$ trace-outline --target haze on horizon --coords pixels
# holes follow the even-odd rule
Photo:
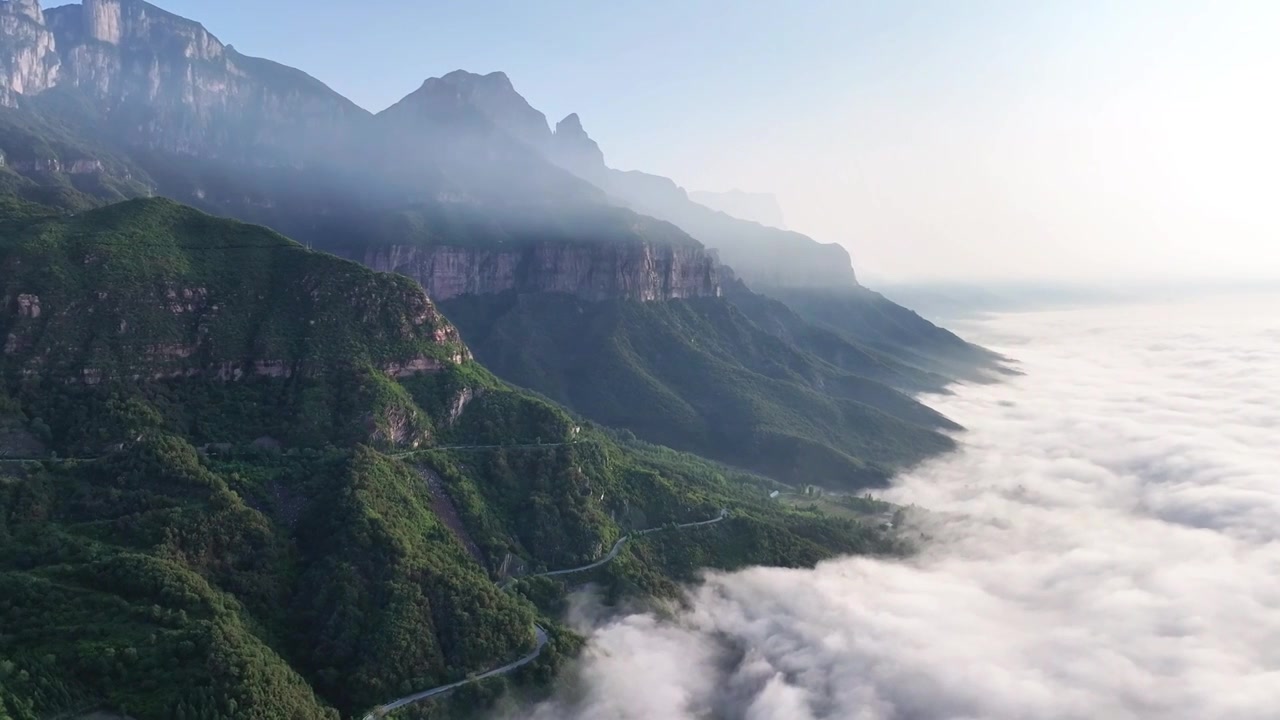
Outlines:
[[[536,3],[490,0],[453,7],[370,0],[353,25],[350,3],[310,0],[204,2],[169,0],[163,7],[200,20],[237,49],[300,67],[372,111],[387,107],[430,77],[461,67],[476,72],[505,71],[530,102],[554,120],[577,111],[613,167],[668,175],[690,190],[742,190],[776,194],[792,228],[849,247],[863,276],[892,280],[1046,279],[1107,282],[1159,278],[1274,278],[1280,275],[1280,222],[1273,207],[1278,191],[1280,97],[1271,89],[1280,67],[1280,5],[1260,0],[1114,3],[1095,0],[1028,3],[1006,1],[826,2],[701,2],[593,3],[571,0]],[[296,30],[285,37],[273,31],[284,23]]]

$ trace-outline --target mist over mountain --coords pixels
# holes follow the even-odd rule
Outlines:
[[[844,249],[719,213],[692,202],[671,180],[637,173],[615,173],[573,116],[552,127],[501,72],[479,75],[459,70],[427,81],[378,115],[366,113],[303,72],[239,54],[199,25],[138,0],[93,0],[44,13],[62,64],[54,88],[15,96],[15,106],[0,114],[0,145],[11,160],[0,175],[24,199],[76,209],[141,195],[160,194],[214,213],[265,225],[307,245],[417,280],[497,372],[601,421],[662,442],[793,480],[806,478],[843,487],[881,483],[896,468],[952,446],[937,430],[951,426],[905,394],[944,387],[951,377],[981,377],[1000,363],[997,358],[860,286]],[[542,344],[520,339],[525,333],[552,338],[573,327],[560,312],[597,319],[593,332],[574,332],[566,342]],[[563,294],[588,303],[616,303],[617,314],[593,305],[568,311]],[[686,303],[678,313],[654,304]],[[703,398],[685,400],[694,387]]]
[[[707,9],[648,8],[654,36],[635,43],[628,8],[573,6],[584,16],[544,37],[536,27],[515,29],[540,55],[566,50],[546,41],[575,30],[575,65],[547,73],[568,94],[590,43],[602,42],[598,83],[576,97],[545,95],[533,64],[480,73],[411,68],[503,67],[509,26],[466,6],[486,27],[457,23],[459,9],[343,6],[337,36],[312,29],[336,10],[317,2],[240,9],[257,27],[226,23],[225,7],[206,5],[211,27],[141,0],[87,0],[43,9],[38,0],[0,0],[0,720],[398,718],[932,720],[1265,718],[1280,706],[1276,298],[1202,295],[1220,289],[1173,282],[1103,294],[1041,283],[878,285],[846,248],[928,254],[927,263],[992,266],[1077,244],[1035,203],[1003,216],[1044,230],[1037,244],[1003,233],[998,205],[987,201],[1009,187],[1062,203],[1052,190],[1074,182],[1104,198],[1089,222],[1151,217],[1149,226],[1108,228],[1107,238],[1208,218],[1220,242],[1192,249],[1209,254],[1256,235],[1238,201],[1265,196],[1267,187],[1179,193],[1153,182],[1159,204],[1128,207],[1142,196],[1091,141],[1141,115],[1100,95],[1084,133],[1044,134],[1016,158],[928,135],[932,123],[959,131],[985,118],[894,105],[942,92],[963,108],[1003,89],[917,81],[919,68],[937,65],[956,39],[932,35],[896,56],[900,29],[919,20],[895,4],[858,5],[858,21],[787,34],[818,8],[768,9],[769,22],[740,37],[742,14],[758,7],[716,9],[717,36],[691,20]],[[790,219],[813,228],[813,206],[830,196],[829,228],[878,203],[950,243],[916,246],[912,234],[812,237],[786,228],[772,194],[688,192],[684,185],[786,190]],[[327,42],[325,49],[371,85],[404,84],[381,112],[368,112],[305,71],[237,51],[238,34],[268,56],[298,58],[296,43]],[[749,132],[719,103],[666,90],[686,86],[711,97],[728,87],[682,66],[694,55],[671,51],[724,45],[745,102],[788,114]],[[989,48],[947,5],[924,15],[981,50],[985,79],[1013,69],[1037,88],[1056,68],[1010,62],[1008,47],[1044,39],[1003,26]],[[713,118],[714,142],[696,131],[639,156],[609,120],[608,102],[638,117]],[[836,106],[839,57],[854,47],[876,61],[862,78],[873,99],[850,124]],[[708,166],[718,157],[790,163],[763,176],[700,176],[696,164],[662,161],[672,149]],[[1230,138],[1148,157],[1111,149],[1139,167],[1231,156]],[[1015,137],[1025,113],[1081,120],[1071,109],[1019,100],[988,129]],[[1037,188],[1035,168],[1055,152],[1073,154],[1088,171]],[[846,149],[882,123],[905,147],[881,147],[848,165]],[[500,19],[563,23],[564,8],[506,6]],[[823,36],[833,54],[797,72],[789,54]],[[1172,233],[1163,260],[1193,264],[1186,233]],[[372,29],[400,22],[415,35],[403,46]],[[1184,23],[1211,48],[1215,17]],[[987,348],[923,317],[962,323]],[[1121,75],[1126,97],[1147,88],[1145,75]],[[796,156],[788,139],[804,136],[821,158]],[[611,75],[612,54],[625,55],[635,73]],[[950,225],[1000,235],[980,244]],[[884,38],[863,50],[862,22]],[[1101,76],[1096,65],[1069,63],[1075,75]],[[465,46],[437,41],[441,33],[465,35]]]

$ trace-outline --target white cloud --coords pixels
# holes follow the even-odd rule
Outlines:
[[[932,542],[919,557],[898,563],[848,557],[808,570],[759,569],[710,576],[691,592],[690,609],[670,616],[627,615],[595,625],[572,689],[529,713],[538,720],[666,720],[696,718],[890,720],[1068,718],[1272,719],[1280,715],[1280,447],[1274,435],[1280,426],[1280,315],[1257,303],[1230,308],[1097,310],[1006,316],[976,330],[990,337],[1030,340],[1015,347],[1028,375],[1003,385],[967,388],[934,404],[970,428],[962,451],[900,478],[889,498],[930,508]]]

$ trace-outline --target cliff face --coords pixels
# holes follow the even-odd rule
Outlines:
[[[593,244],[543,243],[526,247],[500,250],[451,246],[422,247],[388,246],[367,249],[362,262],[375,270],[400,273],[416,280],[437,303],[465,295],[495,294],[510,290],[520,293],[562,293],[593,301],[612,299],[651,301],[720,296],[721,292],[715,258],[701,248],[657,246],[644,244]]]
[[[460,71],[426,81],[420,89],[375,118],[300,71],[241,55],[198,24],[139,0],[88,0],[42,12],[35,0],[0,0],[12,38],[22,38],[25,53],[1,53],[22,71],[8,74],[11,96],[33,95],[57,83],[85,97],[79,122],[107,141],[104,149],[132,159],[150,189],[214,211],[282,229],[327,250],[343,240],[327,226],[358,225],[407,208],[425,208],[427,242],[411,237],[367,238],[368,249],[339,250],[376,268],[397,270],[419,280],[436,297],[505,291],[569,293],[581,298],[655,300],[719,295],[715,258],[677,228],[610,206],[601,189],[550,160],[554,147],[584,146],[583,166],[604,160],[574,116],[551,131],[543,114],[528,104],[504,74],[476,75]],[[116,187],[129,173],[103,173],[103,161],[76,148],[32,159],[5,148],[19,172],[112,175],[104,186]],[[475,240],[477,232],[519,239],[507,248]],[[51,64],[36,72],[41,57]],[[317,225],[317,215],[333,219]]]
[[[528,104],[502,72],[481,75],[458,71],[425,81],[420,88],[375,117],[375,165],[387,169],[381,179],[423,187],[422,169],[438,172],[452,187],[436,196],[439,204],[456,206],[404,227],[402,238],[389,234],[365,248],[339,251],[377,270],[401,273],[420,282],[434,300],[511,291],[522,293],[562,293],[589,300],[624,299],[646,301],[719,296],[720,290],[715,257],[677,228],[609,206],[601,190],[547,159],[555,140],[544,115]],[[468,212],[484,219],[471,224],[464,237],[450,236],[451,226]],[[431,228],[415,238],[414,226]]]
[[[44,13],[63,66],[57,83],[75,86],[97,100],[122,140],[154,149],[186,155],[251,162],[260,165],[294,165],[348,138],[353,123],[369,115],[305,73],[244,55],[223,44],[198,23],[177,16],[138,0],[84,0],[84,4],[63,6]]]
[[[50,88],[57,82],[60,63],[55,47],[55,35],[46,27],[43,14],[37,0],[0,0],[0,106],[15,107],[21,95],[38,93]]]

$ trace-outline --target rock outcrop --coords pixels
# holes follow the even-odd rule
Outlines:
[[[44,19],[38,0],[3,0],[0,4],[0,12],[7,12],[24,16],[37,23],[43,25]]]
[[[178,154],[248,162],[258,165],[294,165],[326,151],[348,137],[352,122],[369,114],[305,73],[264,60],[243,56],[208,32],[203,26],[139,0],[84,0],[83,4],[58,7],[44,13],[63,65],[57,83],[76,86],[101,103],[114,129],[126,142]]]
[[[42,92],[57,83],[61,63],[56,50],[55,36],[46,25],[44,16],[37,0],[0,0],[0,106],[15,107],[20,96]]]
[[[375,270],[401,273],[419,282],[434,301],[441,302],[464,295],[494,294],[509,291],[521,293],[563,293],[594,301],[618,299],[645,301],[714,297],[721,295],[716,258],[701,248],[637,244],[542,243],[522,248],[492,249],[451,246],[420,247],[410,246],[389,246],[369,248],[361,260]]]
[[[556,125],[554,136],[554,146],[552,151],[558,163],[580,176],[589,176],[605,166],[604,156],[597,143],[589,137],[582,125],[579,116],[575,113],[567,116]]]

